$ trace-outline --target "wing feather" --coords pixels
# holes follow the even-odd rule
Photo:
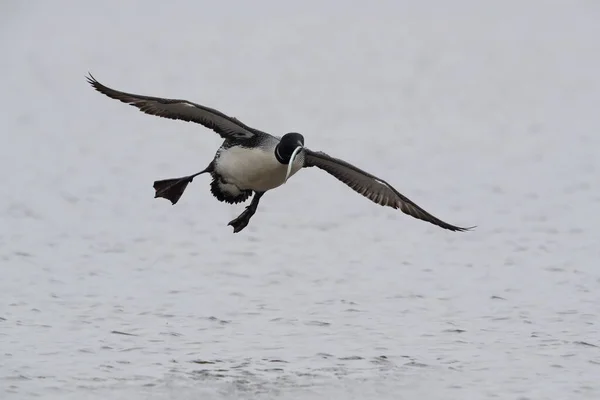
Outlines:
[[[382,206],[387,206],[395,209],[399,209],[406,214],[418,219],[429,222],[442,228],[454,231],[466,231],[475,227],[464,228],[452,225],[441,220],[427,212],[415,203],[400,193],[385,181],[367,172],[362,170],[347,162],[330,156],[323,152],[315,152],[305,148],[305,167],[317,167],[327,172],[345,184],[358,193],[364,196],[373,202]]]
[[[250,139],[261,132],[246,125],[237,119],[226,115],[217,110],[207,107],[185,100],[160,98],[127,93],[110,88],[100,83],[90,73],[86,80],[99,92],[109,97],[138,108],[141,111],[147,114],[172,119],[198,123],[215,132],[225,139]]]

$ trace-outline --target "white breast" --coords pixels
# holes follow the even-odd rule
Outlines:
[[[287,167],[287,165],[280,164],[275,157],[273,150],[264,149],[259,147],[255,148],[231,147],[233,148],[222,149],[215,165],[215,171],[227,182],[235,185],[242,190],[247,189],[258,191],[266,191],[277,187],[284,183]],[[302,154],[298,154],[294,162],[290,176],[294,175],[302,166],[303,160]]]

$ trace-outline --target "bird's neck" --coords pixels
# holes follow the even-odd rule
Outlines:
[[[279,162],[282,164],[286,165],[289,163],[291,155],[287,157],[287,158],[281,155],[281,152],[280,145],[277,145],[275,148],[274,153],[277,160]]]

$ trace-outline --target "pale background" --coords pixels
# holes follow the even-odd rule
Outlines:
[[[113,1],[10,1],[0,4],[0,159],[2,191],[0,198],[0,393],[1,399],[222,399],[240,398],[329,399],[596,399],[600,397],[600,160],[600,2],[594,0],[321,2]],[[219,109],[255,127],[279,135],[293,130],[304,134],[307,146],[345,159],[385,179],[429,211],[454,225],[479,225],[473,233],[452,233],[369,202],[320,170],[305,170],[265,197],[247,229],[236,236],[226,224],[244,208],[217,202],[210,194],[208,176],[197,178],[176,206],[153,198],[153,180],[189,174],[205,167],[222,140],[199,125],[151,117],[95,92],[84,80],[88,70],[108,86],[135,93],[187,99]]]

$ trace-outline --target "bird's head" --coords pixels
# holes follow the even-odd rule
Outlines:
[[[304,145],[304,138],[301,134],[293,132],[283,135],[280,141],[275,150],[275,154],[278,161],[283,164],[287,165],[293,162],[292,156],[298,147],[302,149]]]
[[[293,163],[296,156],[304,147],[304,138],[301,134],[294,132],[283,135],[279,143],[276,147],[275,151],[275,155],[278,161],[283,164],[288,166],[288,167],[285,179],[286,182],[290,174]]]

